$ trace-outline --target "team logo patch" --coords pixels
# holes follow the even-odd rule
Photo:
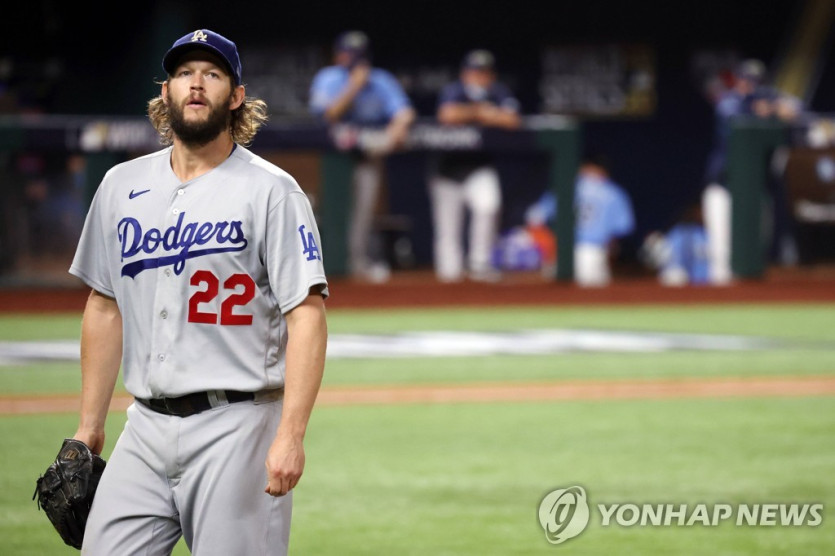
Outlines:
[[[305,231],[305,225],[301,225],[298,229],[301,239],[303,250],[302,248],[302,253],[306,256],[306,260],[310,261],[317,260],[321,260],[321,255],[313,233]]]
[[[207,42],[207,36],[202,30],[199,30],[195,31],[192,37],[191,41],[194,42],[200,41],[201,42]]]
[[[144,270],[172,266],[176,274],[181,274],[185,267],[185,260],[220,253],[242,251],[249,245],[244,233],[241,221],[197,222],[184,223],[185,212],[179,214],[177,223],[164,230],[156,228],[143,229],[139,221],[131,217],[124,217],[117,225],[118,237],[121,244],[121,261],[145,254],[149,257],[128,262],[122,266],[121,275],[133,278]]]

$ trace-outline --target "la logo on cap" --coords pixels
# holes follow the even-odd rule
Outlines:
[[[202,30],[198,30],[194,32],[194,33],[191,40],[193,42],[199,41],[203,42],[207,42],[208,37]]]

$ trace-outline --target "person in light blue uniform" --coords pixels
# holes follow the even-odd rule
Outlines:
[[[337,145],[353,152],[356,156],[353,180],[354,192],[348,239],[349,269],[354,277],[375,282],[385,281],[390,274],[384,262],[371,252],[373,220],[383,176],[383,160],[385,156],[402,147],[416,116],[412,103],[393,74],[386,70],[372,66],[369,39],[362,31],[346,31],[335,40],[333,64],[319,70],[314,77],[310,88],[309,109],[314,116],[327,125],[342,124],[361,127],[381,128],[377,141],[355,144],[356,134],[335,135]]]
[[[710,283],[709,238],[703,222],[701,203],[697,201],[690,204],[683,213],[682,217],[665,232],[654,231],[647,235],[639,252],[640,257],[647,266],[657,270],[660,283],[667,286],[705,285]]]
[[[610,261],[618,240],[631,234],[635,228],[634,213],[630,197],[622,187],[611,179],[606,161],[599,157],[589,157],[579,168],[575,184],[575,220],[574,269],[576,283],[582,286],[604,286],[612,281]],[[540,224],[556,218],[557,200],[553,192],[547,191],[527,210],[526,219],[529,224]]]
[[[660,281],[666,285],[682,285],[686,284],[699,285],[707,284],[709,280],[708,240],[704,226],[696,222],[682,222],[670,229],[666,235],[668,256],[660,272]]]

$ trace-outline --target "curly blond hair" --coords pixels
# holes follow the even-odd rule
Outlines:
[[[249,146],[260,128],[268,121],[268,111],[266,103],[262,100],[251,97],[245,97],[241,106],[231,112],[230,134],[234,142],[243,146]],[[173,144],[174,134],[172,129],[168,107],[160,95],[148,101],[148,115],[151,123],[159,135],[161,144],[167,146]]]

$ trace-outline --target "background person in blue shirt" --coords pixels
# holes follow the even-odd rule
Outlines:
[[[310,92],[310,111],[328,125],[341,123],[367,127],[379,127],[382,131],[381,140],[371,145],[340,145],[345,148],[353,149],[357,157],[353,179],[354,192],[348,239],[349,271],[356,277],[377,282],[386,280],[389,275],[388,267],[378,254],[371,252],[373,220],[384,172],[383,158],[403,145],[416,115],[410,100],[395,77],[389,71],[371,66],[370,42],[366,34],[360,31],[346,31],[338,36],[335,42],[333,64],[318,71],[312,82]]]
[[[590,155],[585,158],[579,169],[575,183],[575,227],[574,266],[575,282],[579,285],[589,287],[605,286],[612,281],[611,260],[617,253],[618,241],[632,233],[635,228],[634,213],[630,197],[622,187],[611,179],[607,161],[604,156]],[[540,225],[555,218],[557,210],[557,199],[553,192],[547,191],[528,210],[525,217],[528,225]]]
[[[667,233],[666,238],[669,248],[669,257],[660,271],[659,278],[663,285],[677,286],[687,284],[702,285],[709,283],[709,261],[707,255],[707,237],[704,227],[698,222],[683,222],[676,225]]]
[[[490,154],[482,151],[441,153],[434,159],[429,182],[429,190],[434,229],[434,263],[437,280],[444,282],[454,282],[465,278],[465,250],[470,280],[493,281],[500,277],[492,265],[492,253],[498,234],[500,212],[502,204],[500,179]],[[506,85],[497,80],[494,57],[490,51],[479,49],[471,51],[464,57],[457,80],[446,85],[439,94],[437,118],[442,125],[468,125],[516,129],[521,125],[520,104]],[[469,210],[469,236],[466,242],[463,228]]]
[[[639,252],[639,256],[646,265],[657,271],[660,283],[667,286],[705,285],[710,283],[710,261],[708,255],[708,238],[703,222],[701,203],[695,202],[686,208],[681,218],[667,232],[655,231],[647,235]]]

